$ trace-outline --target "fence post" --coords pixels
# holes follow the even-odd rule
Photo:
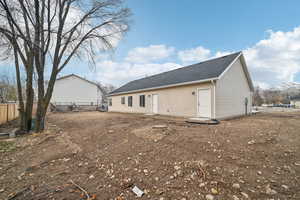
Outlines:
[[[14,104],[14,105],[13,109],[14,107],[13,117],[15,120],[16,116],[16,113],[15,115],[16,111],[16,104]]]
[[[8,114],[9,110],[9,105],[7,104],[6,103],[7,107],[6,105],[7,110],[6,108],[7,114],[7,118],[6,122],[10,121],[9,120],[9,112]]]

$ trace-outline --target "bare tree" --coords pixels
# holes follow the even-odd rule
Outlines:
[[[102,103],[102,104],[106,104],[107,102],[107,95],[111,92],[117,88],[114,85],[110,84],[104,84],[98,81],[96,81],[96,82],[101,89],[103,94]]]
[[[49,18],[51,11],[50,0],[46,2],[50,5],[45,7],[46,0],[42,1],[35,0],[35,5],[36,15],[35,40],[35,44],[39,44],[36,50],[35,62],[38,79],[38,95],[37,122],[36,132],[42,130],[44,118],[49,104],[57,75],[67,64],[73,56],[85,56],[93,62],[93,57],[97,52],[113,48],[115,40],[128,30],[127,19],[129,15],[129,10],[121,7],[121,1],[117,0],[95,0],[93,1],[67,0],[57,3],[58,13]],[[47,52],[52,59],[52,70],[48,86],[47,91],[44,90],[44,75],[45,63]],[[54,36],[54,42],[53,43],[55,47],[53,53],[49,49],[50,40],[44,40],[49,34]],[[76,20],[68,19],[71,15],[76,15]],[[50,22],[52,18],[57,24]],[[43,32],[44,29],[48,30]]]
[[[14,77],[7,73],[1,73],[0,76],[0,103],[5,103],[11,101],[17,101],[17,91],[16,86],[14,81]]]
[[[278,89],[267,89],[263,91],[263,95],[265,103],[270,104],[278,104],[283,103],[285,97],[286,96],[282,95],[282,91],[281,91]]]
[[[0,0],[0,7],[2,16],[7,22],[0,28],[0,32],[8,39],[10,48],[14,50],[15,61],[18,62],[20,57],[27,73],[27,81],[26,108],[30,107],[27,102],[33,98],[32,80],[34,69],[37,75],[38,89],[38,103],[36,115],[36,131],[39,132],[43,130],[45,116],[52,94],[57,75],[62,71],[73,57],[83,58],[89,61],[89,63],[94,63],[93,57],[97,53],[111,49],[116,46],[119,40],[128,29],[128,19],[131,13],[127,8],[123,8],[122,0],[18,0],[13,0],[8,2],[7,0]],[[47,88],[45,88],[44,79],[46,66],[51,70],[50,77]]]
[[[263,102],[263,98],[261,96],[262,91],[261,90],[259,87],[257,87],[254,89],[253,100],[253,104],[256,106],[261,106]]]
[[[101,88],[105,94],[109,94],[111,92],[117,88],[113,85],[111,84],[106,84],[99,82],[96,83],[101,87]]]
[[[21,0],[13,0],[9,1],[5,0],[0,0],[0,21],[1,47],[5,52],[4,56],[13,57],[14,61],[15,61],[16,77],[18,89],[18,93],[19,107],[21,117],[21,121],[20,128],[24,131],[29,131],[31,128],[32,112],[34,92],[32,86],[32,80],[34,69],[34,59],[33,44],[30,40],[32,33],[28,24],[27,17],[26,13],[22,12],[22,6],[25,2]],[[26,99],[22,99],[22,90],[20,70],[20,60],[25,69],[26,75]],[[29,7],[29,2],[26,1]],[[25,105],[24,100],[26,103]]]

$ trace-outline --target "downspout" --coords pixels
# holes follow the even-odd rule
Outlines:
[[[216,85],[214,80],[211,80],[211,82],[213,86],[213,94],[214,92],[213,99],[213,119],[216,119]]]

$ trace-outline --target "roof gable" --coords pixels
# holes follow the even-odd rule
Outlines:
[[[89,83],[94,85],[99,86],[97,83],[90,81],[84,78],[74,74],[70,74],[65,76],[64,76],[57,79],[57,81],[65,79],[72,77],[74,77],[82,80]]]
[[[221,57],[212,59],[185,67],[180,68],[166,72],[158,74],[144,78],[132,81],[124,85],[110,93],[110,95],[114,95],[119,94],[126,93],[143,90],[147,90],[157,88],[173,85],[196,82],[201,81],[216,79],[241,55],[241,51],[236,53]]]
[[[98,84],[92,81],[86,79],[80,76],[73,74],[68,74],[70,75],[63,76],[57,79],[56,80],[56,81],[63,80],[68,78],[73,77],[77,78],[90,84],[97,86],[100,91],[105,94],[105,92],[102,87]]]
[[[236,57],[234,61],[222,72],[218,78],[219,79],[221,79],[223,75],[227,73],[226,72],[230,70],[230,69],[234,64],[236,62],[239,60],[241,64],[243,72],[245,76],[248,83],[249,88],[253,93],[254,89],[254,88],[252,80],[250,76],[250,74],[247,67],[245,59],[242,53],[237,57]]]

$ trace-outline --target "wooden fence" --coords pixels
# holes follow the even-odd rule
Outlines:
[[[0,104],[0,125],[17,118],[19,116],[18,105],[13,103],[11,104]]]

